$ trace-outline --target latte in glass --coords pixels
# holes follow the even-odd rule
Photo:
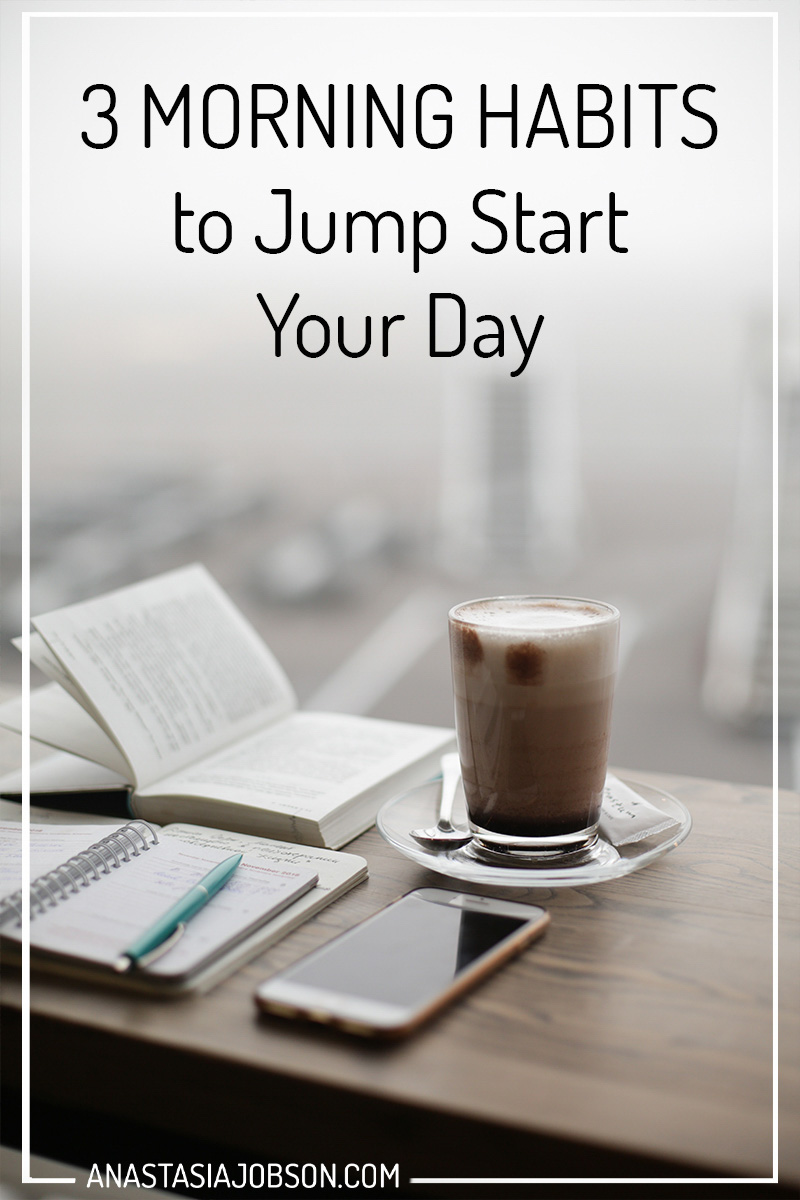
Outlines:
[[[619,612],[613,606],[590,600],[554,597],[500,597],[467,602],[452,609],[449,618],[457,739],[470,825],[481,844],[511,852],[552,854],[587,847],[596,838],[606,774],[618,648]]]

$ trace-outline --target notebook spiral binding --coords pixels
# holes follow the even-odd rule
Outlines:
[[[80,887],[86,887],[122,864],[148,850],[159,841],[156,831],[147,821],[135,820],[98,841],[57,867],[32,881],[30,887],[31,917],[41,914],[77,892]],[[0,901],[0,924],[14,915],[21,924],[23,893],[21,889]]]

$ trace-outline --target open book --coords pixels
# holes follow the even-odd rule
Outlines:
[[[436,774],[441,753],[455,745],[452,730],[347,715],[301,712],[286,676],[262,640],[205,569],[197,564],[33,619],[30,658],[53,682],[31,693],[31,736],[117,772],[132,784],[131,815],[161,823],[184,821],[313,845],[340,847],[370,826],[383,800]],[[15,700],[0,707],[0,724],[21,733],[21,703]]]
[[[208,989],[366,876],[366,863],[361,857],[187,825],[172,825],[160,829],[138,820],[123,826],[39,823],[30,826],[31,862],[30,921],[32,966],[152,992],[175,993]],[[120,975],[113,966],[126,947],[215,865],[238,851],[245,856],[231,879],[186,925],[181,936],[147,967]],[[0,936],[5,955],[21,940],[21,823],[0,820]]]

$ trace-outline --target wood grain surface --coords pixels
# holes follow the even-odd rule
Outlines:
[[[48,978],[35,979],[32,995],[32,1089],[42,1112],[77,1111],[136,1127],[137,1121],[167,1134],[262,1157],[297,1154],[301,1162],[329,1153],[397,1163],[409,1195],[416,1177],[509,1176],[606,1179],[625,1177],[770,1179],[773,1172],[773,949],[772,794],[766,789],[625,770],[625,776],[666,788],[690,807],[695,827],[686,843],[646,869],[615,882],[579,889],[495,892],[546,905],[553,917],[546,936],[413,1038],[401,1044],[377,1045],[324,1029],[257,1015],[252,998],[256,983],[414,886],[458,886],[404,860],[372,830],[349,846],[369,861],[370,879],[205,997],[169,1002],[146,1000]],[[781,1183],[800,1184],[799,984],[800,914],[797,855],[800,797],[783,793],[780,806],[781,958]],[[7,1045],[14,1049],[18,1034],[19,980],[6,972],[2,1003]]]

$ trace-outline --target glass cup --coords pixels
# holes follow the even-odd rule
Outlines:
[[[480,599],[457,605],[448,613],[458,749],[474,852],[483,857],[537,861],[590,852],[595,844],[605,782],[618,649],[619,611],[609,604],[585,599],[557,597],[513,596]]]

